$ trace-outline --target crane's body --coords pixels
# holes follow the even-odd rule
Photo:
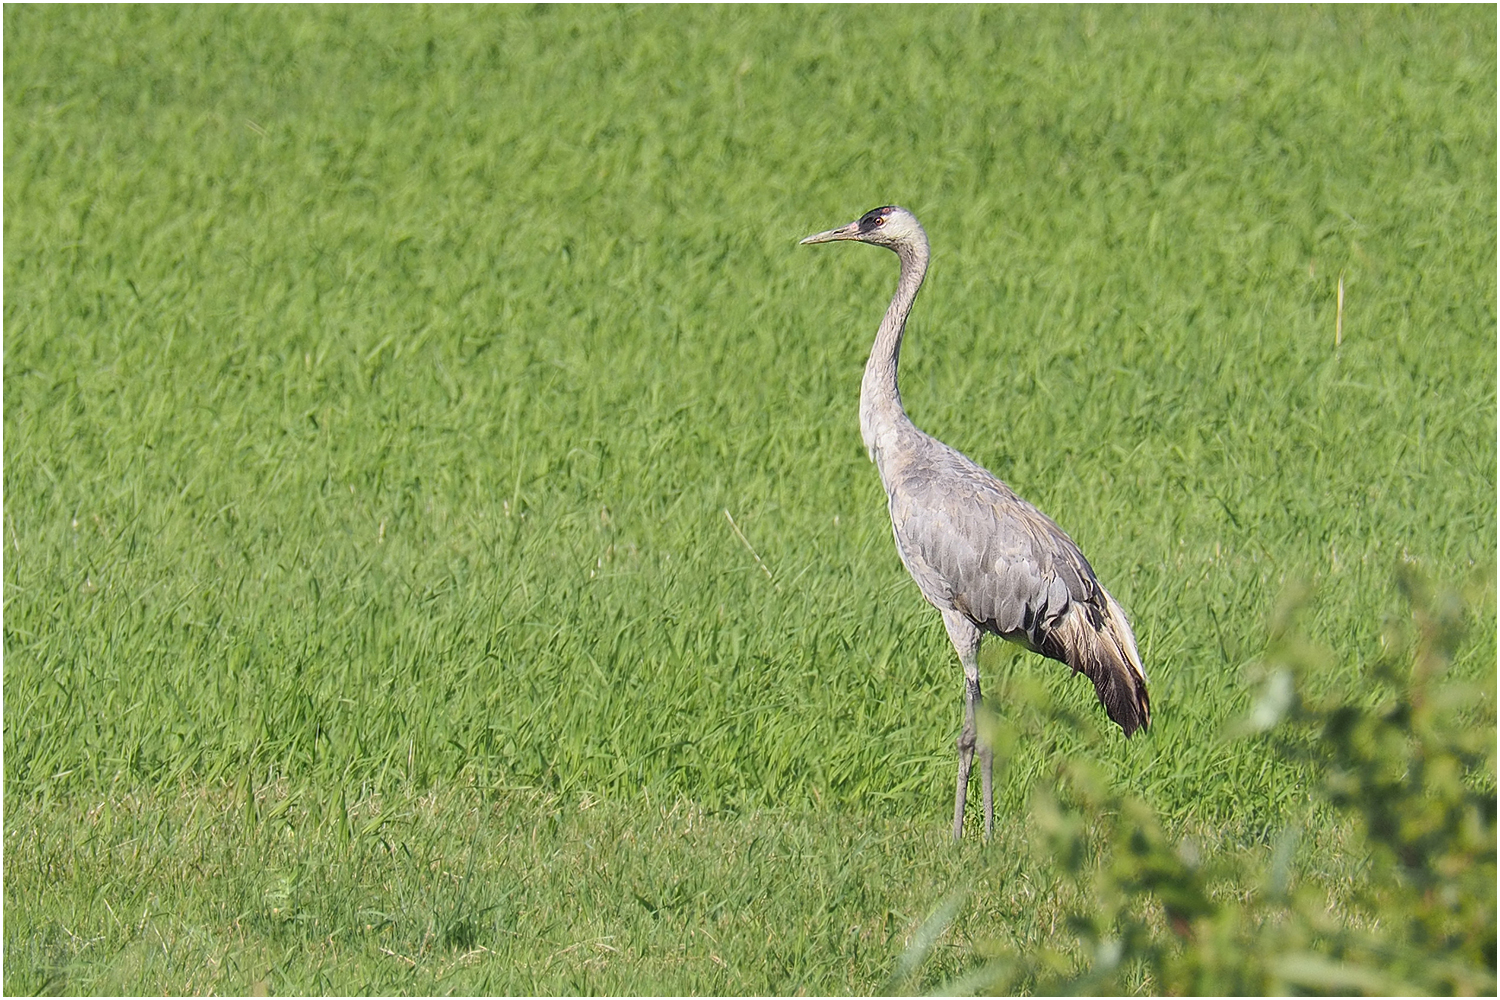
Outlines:
[[[926,273],[929,251],[925,232],[910,212],[892,205],[871,211],[848,226],[807,237],[803,244],[849,239],[888,247],[902,262],[897,289],[878,331],[863,378],[860,403],[860,431],[886,490],[898,553],[926,599],[940,611],[965,674],[965,721],[958,743],[959,758],[953,837],[961,838],[972,757],[979,749],[986,837],[993,827],[992,751],[977,738],[976,711],[981,699],[977,654],[983,632],[993,633],[1067,665],[1091,678],[1101,703],[1127,736],[1150,723],[1146,680],[1126,615],[1098,581],[1090,565],[1071,538],[1049,518],[977,463],[915,427],[902,407],[897,381],[899,353],[906,320]]]

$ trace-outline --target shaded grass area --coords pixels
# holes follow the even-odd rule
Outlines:
[[[1048,954],[1055,961],[1086,962],[1091,956],[1064,932],[1070,917],[1097,905],[1090,888],[1054,860],[1029,811],[998,825],[995,841],[952,846],[946,826],[927,816],[775,811],[713,816],[688,801],[569,799],[542,793],[487,794],[473,786],[375,794],[251,782],[145,797],[110,789],[60,823],[56,806],[24,803],[6,815],[7,923],[21,928],[6,949],[8,993],[129,993],[148,985],[167,993],[328,993],[633,994],[666,988],[681,994],[855,994],[940,988],[997,953]],[[1361,885],[1362,863],[1345,827],[1314,825],[1294,855],[1299,877],[1329,890],[1339,918],[1370,922],[1340,907]],[[1255,891],[1274,854],[1272,845],[1239,846],[1207,829],[1189,838],[1195,849],[1234,858],[1248,877],[1213,883],[1214,898],[1236,901]],[[1126,979],[1136,991],[1151,991],[1150,977],[1140,970]],[[920,968],[903,962],[926,932]],[[1147,913],[1149,924],[1165,932],[1160,913]]]
[[[377,972],[328,958],[343,989],[437,989],[449,971],[472,990],[865,991],[886,975],[871,938],[846,966],[777,966],[772,948],[716,954],[733,968],[651,965],[659,940],[595,958],[620,979],[566,981],[539,967],[586,933],[518,943],[493,922],[442,949],[437,881],[412,860],[402,893],[373,894],[376,832],[281,842],[275,822],[233,820],[237,790],[285,789],[295,831],[396,801],[448,871],[505,867],[493,843],[587,798],[580,821],[649,841],[664,801],[707,812],[727,845],[806,836],[823,866],[863,826],[880,831],[855,923],[941,897],[955,871],[939,853],[961,694],[952,649],[895,557],[878,482],[859,443],[854,406],[864,354],[895,277],[885,254],[799,254],[795,239],[891,201],[916,210],[934,240],[934,263],[903,353],[903,397],[918,424],[983,462],[1064,525],[1135,620],[1157,711],[1148,739],[1090,738],[1059,725],[1015,748],[999,810],[1021,818],[1029,789],[1062,759],[1086,755],[1176,831],[1207,830],[1249,850],[1268,841],[1307,796],[1298,771],[1265,749],[1218,738],[1247,707],[1243,670],[1264,650],[1268,609],[1288,582],[1313,583],[1308,632],[1346,657],[1309,689],[1346,685],[1380,650],[1384,619],[1404,613],[1390,573],[1399,557],[1456,577],[1495,555],[1495,23],[1493,9],[1275,11],[589,9],[373,10],[5,9],[5,758],[7,955],[7,984],[188,990],[158,966],[139,918],[59,917],[96,883],[161,893],[195,850],[214,859],[213,875],[177,879],[165,955],[195,927],[246,962],[214,983],[247,990],[288,954],[335,933],[368,934],[349,954],[399,953]],[[134,870],[115,847],[45,906],[21,892],[107,801],[168,827],[202,822],[203,834],[158,841]],[[244,923],[274,885],[229,863],[276,843],[285,876],[333,851],[309,921]],[[1088,686],[1048,663],[995,649],[982,660],[989,692],[1034,677],[1074,712],[1094,712]],[[747,910],[822,941],[821,897],[783,876],[785,910]],[[1481,615],[1454,656],[1456,675],[1493,676],[1496,623]],[[455,959],[478,948],[519,951],[535,981]],[[908,885],[900,842],[930,851],[931,881]],[[614,887],[592,932],[641,907]],[[299,963],[275,989],[325,989]],[[130,975],[90,962],[138,947]],[[398,926],[358,918],[363,905],[406,914]],[[1343,344],[1332,345],[1341,280]]]
[[[939,825],[912,820],[761,813],[717,819],[682,801],[667,807],[524,794],[489,800],[472,789],[323,804],[271,787],[241,799],[241,790],[218,788],[148,802],[130,796],[102,799],[74,829],[57,827],[28,809],[9,816],[6,855],[13,870],[7,919],[36,929],[7,952],[9,991],[128,992],[146,981],[174,993],[218,992],[621,994],[650,992],[665,982],[678,992],[774,994],[877,991],[905,937],[953,881],[973,881],[989,902],[973,915],[1045,927],[1048,910],[1036,911],[1038,888],[1007,863],[969,879],[984,851],[953,852]]]

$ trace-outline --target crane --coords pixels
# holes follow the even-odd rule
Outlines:
[[[969,781],[976,745],[980,754],[985,837],[993,833],[993,749],[979,738],[975,717],[982,698],[977,656],[983,633],[995,634],[1087,675],[1110,718],[1129,736],[1150,723],[1147,681],[1126,614],[1100,583],[1078,546],[1056,523],[967,456],[918,429],[903,410],[897,380],[899,354],[907,318],[926,275],[930,255],[927,235],[914,215],[898,205],[873,209],[848,225],[805,237],[801,244],[856,240],[894,250],[901,264],[897,288],[877,332],[862,380],[859,415],[862,438],[886,491],[898,554],[924,596],[940,613],[964,672],[964,723],[957,741],[958,761],[953,837],[961,841]]]

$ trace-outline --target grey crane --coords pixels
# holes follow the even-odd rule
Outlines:
[[[983,633],[995,634],[1087,675],[1107,713],[1129,735],[1150,723],[1147,682],[1130,626],[1121,607],[1102,586],[1076,544],[1057,524],[968,457],[918,429],[903,410],[897,380],[899,353],[907,318],[927,272],[930,245],[915,215],[897,205],[874,209],[848,225],[805,237],[803,244],[851,240],[885,247],[895,252],[901,264],[897,289],[879,327],[863,377],[859,413],[861,434],[887,493],[898,554],[926,599],[939,610],[965,672],[964,724],[957,742],[958,764],[953,836],[961,840],[969,780],[976,744],[980,752],[985,836],[993,831],[993,751],[977,737],[976,712],[981,700],[977,655]]]

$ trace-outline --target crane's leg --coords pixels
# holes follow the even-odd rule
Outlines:
[[[977,713],[982,699],[977,661],[981,632],[959,612],[944,610],[942,614],[951,640],[958,654],[964,671],[965,693],[964,725],[957,742],[958,764],[953,832],[955,841],[961,840],[964,822],[968,787],[974,753],[977,745],[980,756],[986,840],[993,834],[993,750],[978,738]]]
[[[955,842],[961,841],[964,823],[967,793],[977,734],[972,693],[975,686],[966,676],[965,713],[965,722],[957,741],[958,763],[953,834]]]
[[[994,819],[993,794],[993,748],[988,741],[981,740],[979,744],[982,784],[982,801],[985,824],[985,841],[992,840]],[[974,688],[974,701],[976,706],[981,703],[976,668],[976,678]]]

